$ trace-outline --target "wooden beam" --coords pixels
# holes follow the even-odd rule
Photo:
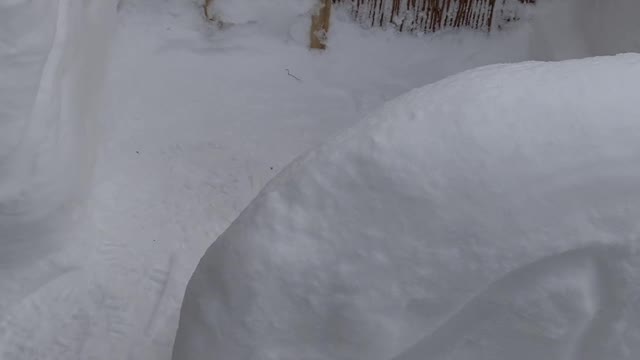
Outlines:
[[[312,22],[310,32],[310,49],[325,49],[326,47],[327,35],[329,31],[331,12],[332,0],[317,0],[318,4],[312,15]]]
[[[204,12],[207,19],[209,20],[213,20],[212,14],[210,13],[212,2],[213,4],[213,0],[205,0],[204,8]]]

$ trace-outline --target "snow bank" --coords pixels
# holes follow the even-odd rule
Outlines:
[[[92,165],[95,144],[96,96],[104,70],[107,41],[113,29],[116,0],[75,1],[71,0],[17,0],[0,2],[0,237],[0,265],[9,259],[20,262],[24,259],[22,255],[36,255],[43,247],[60,246],[47,243],[51,224],[58,221],[81,192],[88,179]]]
[[[534,56],[539,59],[548,59],[555,60],[585,57],[599,55],[610,55],[628,52],[640,52],[640,22],[637,18],[640,13],[640,2],[636,0],[539,0],[532,17],[533,31],[531,40]]]
[[[410,360],[437,359],[636,359],[640,354],[640,253],[638,249],[640,206],[640,109],[638,105],[640,56],[628,55],[553,63],[529,63],[493,66],[470,71],[412,92],[386,105],[380,112],[332,142],[297,161],[274,179],[204,255],[188,286],[174,350],[174,360],[237,359],[387,359]]]

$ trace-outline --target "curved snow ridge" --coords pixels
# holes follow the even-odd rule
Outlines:
[[[0,209],[4,224],[8,215],[20,213],[16,208],[23,185],[21,176],[29,164],[22,164],[16,158],[24,153],[22,144],[31,124],[31,114],[46,73],[45,67],[49,63],[54,41],[57,34],[58,2],[32,2],[20,1],[3,5],[3,14],[7,21],[3,23],[3,33],[8,34],[3,37],[4,47],[0,57],[9,74],[12,69],[17,74],[8,78],[3,87],[3,106],[5,102],[10,110],[2,113],[3,136],[1,146],[3,150],[1,167],[3,171],[0,186]],[[38,26],[27,21],[32,16],[45,18]],[[29,81],[20,81],[26,77]]]
[[[34,102],[42,69],[51,47],[57,15],[57,2],[38,2],[15,1],[0,3],[0,45],[0,64],[3,70],[0,74],[2,95],[0,99],[2,103],[2,110],[0,114],[0,159],[0,166],[5,169],[5,160],[16,146],[18,142],[20,132],[24,126],[24,118],[28,116]],[[45,20],[29,22],[30,17],[40,18]]]
[[[86,321],[81,284],[87,282],[90,275],[79,271],[86,260],[86,240],[66,231],[80,212],[73,213],[90,182],[96,143],[96,129],[100,118],[100,91],[102,78],[105,73],[109,40],[114,31],[116,0],[54,0],[18,1],[0,5],[0,32],[0,66],[10,72],[0,75],[6,82],[0,82],[0,101],[9,111],[0,110],[0,227],[0,357],[7,360],[30,358],[66,359],[80,353],[87,339],[86,325],[80,333],[71,324]]]
[[[12,80],[3,85],[7,94],[17,93],[12,98],[8,97],[6,101],[20,105],[15,111],[0,119],[12,137],[2,138],[0,165],[2,172],[0,179],[0,230],[3,234],[3,251],[0,257],[0,263],[27,253],[31,255],[53,244],[38,244],[36,239],[46,235],[50,230],[44,230],[68,214],[68,209],[87,184],[92,165],[96,117],[95,108],[100,75],[104,73],[105,52],[97,47],[106,47],[114,21],[115,1],[88,1],[80,2],[68,0],[42,1],[20,1],[8,4],[8,15],[16,18],[3,24],[9,35],[4,40],[9,51],[0,51],[0,59],[6,57],[8,63],[17,69]],[[27,88],[20,78],[32,79],[36,73],[40,75],[37,85],[33,81]]]
[[[632,248],[621,246],[594,245],[548,256],[511,271],[487,287],[424,339],[394,360],[437,359],[478,359],[478,350],[493,358],[503,359],[524,358],[538,359],[551,353],[553,358],[570,360],[597,359],[609,358],[613,346],[621,345],[615,341],[621,336],[620,326],[631,299],[626,291],[631,285],[625,277],[624,264],[638,255]],[[553,340],[562,340],[561,346],[555,345],[553,351],[548,348]],[[543,299],[537,298],[534,292],[541,289],[545,292]],[[565,317],[565,312],[573,306],[575,313]],[[547,307],[541,309],[540,301]],[[490,333],[486,332],[488,326],[492,328]],[[541,310],[546,310],[551,314],[544,314]]]
[[[640,122],[640,107],[637,102],[640,54],[562,62],[497,65],[465,72],[397,98],[368,119],[323,147],[300,159],[275,178],[204,255],[187,288],[174,350],[174,360],[205,360],[215,353],[221,359],[454,359],[636,359],[640,354],[640,307],[640,255],[638,251],[640,206]]]

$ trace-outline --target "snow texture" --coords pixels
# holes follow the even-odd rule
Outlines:
[[[78,1],[72,0],[0,0],[0,360],[39,359],[70,359],[70,352],[85,345],[80,341],[61,340],[76,337],[65,326],[75,318],[60,316],[61,310],[77,309],[80,304],[68,303],[74,278],[60,279],[73,271],[76,259],[89,256],[83,241],[76,241],[76,236],[67,230],[83,220],[82,200],[86,197],[93,171],[101,85],[101,80],[105,74],[108,44],[115,22],[115,1],[107,0]],[[41,314],[54,307],[57,321],[47,321]]]
[[[93,168],[96,114],[95,101],[99,96],[100,80],[104,73],[108,38],[113,31],[115,1],[94,1],[44,0],[28,1],[19,0],[0,2],[0,80],[0,227],[1,239],[0,266],[18,259],[37,257],[62,246],[49,241],[41,242],[42,235],[54,230],[51,226],[55,219],[57,223],[69,215],[73,204],[84,195]]]
[[[477,66],[535,58],[550,59],[573,55],[559,51],[586,39],[584,32],[568,29],[566,35],[544,33],[544,26],[516,26],[502,33],[487,34],[464,32],[411,37],[380,31],[364,31],[351,24],[349,15],[334,11],[328,50],[322,54],[308,52],[309,10],[305,1],[269,6],[275,2],[214,0],[219,6],[237,10],[228,27],[204,21],[200,0],[0,0],[0,359],[5,360],[165,360],[170,358],[185,286],[203,253],[266,183],[293,158],[361,119],[382,103],[411,89]],[[604,12],[622,20],[599,35],[601,44],[618,44],[614,52],[634,49],[634,1],[619,1]],[[112,34],[116,36],[112,56],[107,52]],[[102,95],[104,69],[108,69],[105,90]],[[579,47],[576,57],[590,53]]]
[[[553,63],[528,63],[492,66],[466,72],[404,95],[341,136],[293,163],[274,179],[205,254],[187,288],[173,360],[238,359],[378,359],[382,360],[465,359],[572,359],[576,360],[637,359],[640,354],[640,229],[637,220],[640,216],[640,110],[639,103],[640,55],[625,55]]]
[[[640,52],[640,22],[636,19],[640,11],[640,2],[636,0],[538,0],[536,6],[523,13],[528,14],[532,25],[531,45],[533,58],[540,60],[560,60],[572,58],[581,58],[590,56],[615,54],[629,52]]]
[[[285,19],[290,19],[302,15],[309,15],[317,2],[316,0],[244,0],[240,1],[234,0],[211,0],[209,7],[210,14],[222,22],[234,24],[243,24],[253,22],[281,22]]]
[[[67,103],[70,115],[82,106],[92,115],[72,124],[96,127],[98,142],[84,141],[86,147],[71,156],[58,156],[50,168],[73,169],[73,158],[88,155],[98,149],[93,177],[81,178],[78,172],[42,176],[54,182],[69,183],[67,195],[51,191],[67,209],[41,198],[34,198],[34,205],[0,233],[2,262],[0,266],[0,359],[5,360],[152,360],[170,359],[185,287],[204,251],[245,207],[269,179],[299,154],[321,143],[332,134],[350,126],[380,104],[412,88],[476,66],[528,58],[525,32],[487,38],[482,34],[463,33],[435,38],[400,37],[393,33],[363,31],[337,12],[331,49],[322,54],[308,52],[308,18],[296,18],[276,29],[262,24],[237,25],[222,31],[204,19],[196,1],[123,0],[116,19],[114,2],[73,0],[56,2],[36,1],[10,2],[22,6],[22,17],[5,16],[15,22],[1,22],[3,39],[1,77],[15,79],[16,83],[1,82],[1,101],[25,101],[20,111],[31,114],[29,94],[17,96],[19,80],[29,84],[31,91],[39,91],[45,63],[53,49],[64,54],[63,71],[55,75],[64,85],[76,78],[79,92],[99,102],[102,112],[76,93],[52,91],[44,99]],[[52,42],[54,25],[62,21],[74,29],[66,42]],[[24,34],[42,43],[40,58],[18,38]],[[105,95],[100,97],[102,63],[109,58]],[[3,246],[17,238],[26,239],[20,253]],[[112,56],[104,56],[106,39],[114,32]],[[60,116],[55,124],[70,125],[75,117]],[[13,122],[27,124],[31,117],[12,115]],[[90,190],[84,206],[79,206],[84,185]],[[78,65],[85,62],[97,66],[84,73]],[[42,213],[37,219],[19,222],[41,209]],[[56,133],[45,127],[35,127],[52,138]],[[2,183],[18,173],[1,172]],[[94,49],[74,40],[80,37],[95,45]],[[6,140],[20,142],[22,137],[16,132]],[[25,153],[40,154],[35,148],[25,146]]]

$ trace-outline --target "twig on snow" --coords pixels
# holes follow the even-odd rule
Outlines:
[[[292,77],[297,80],[301,82],[302,80],[293,74],[291,73],[289,69],[285,69],[288,75],[288,76]]]

